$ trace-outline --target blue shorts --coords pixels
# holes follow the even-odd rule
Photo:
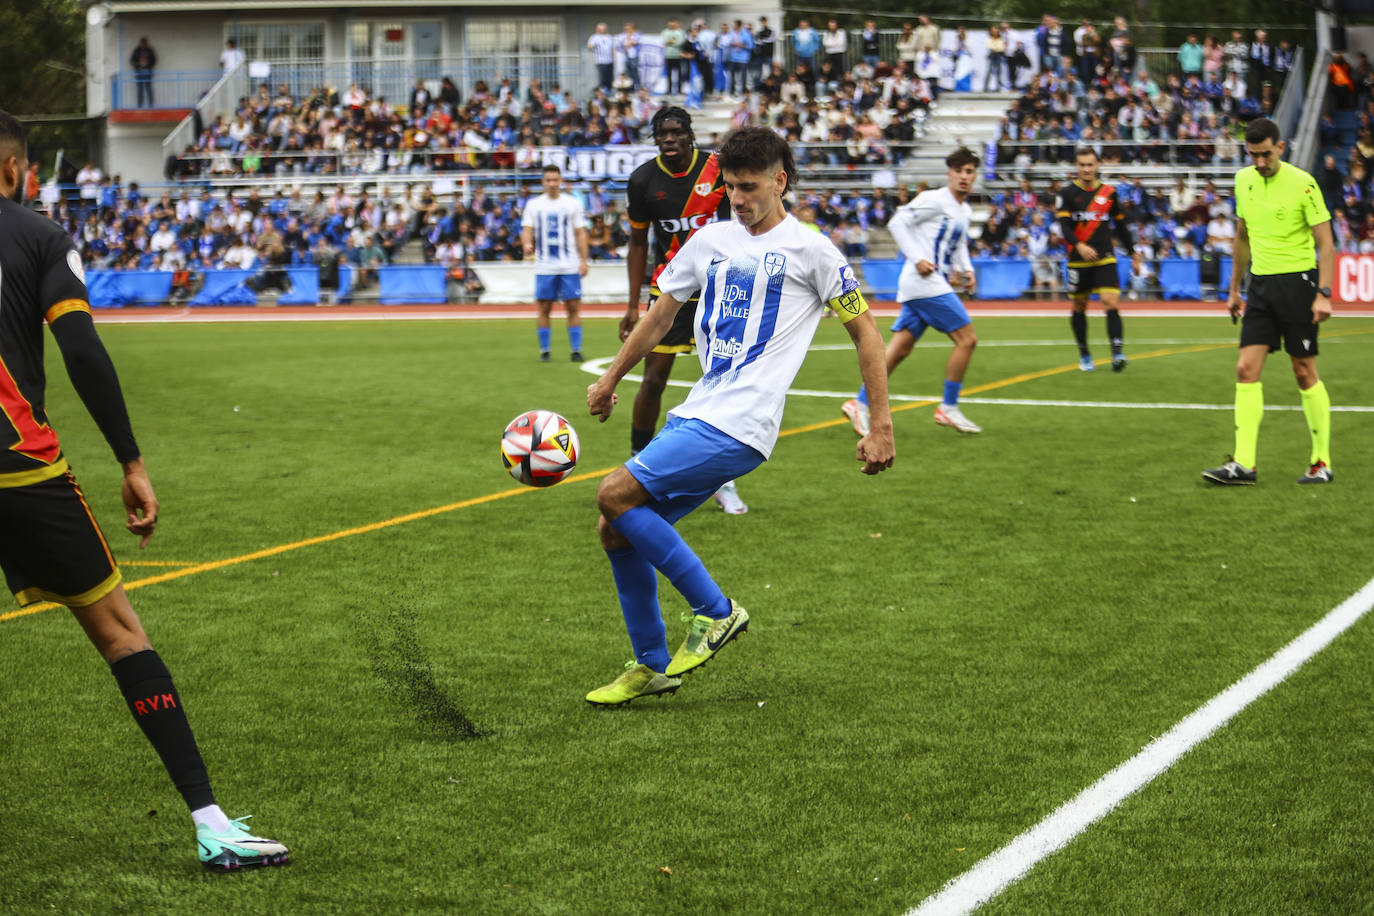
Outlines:
[[[664,427],[642,451],[625,463],[626,468],[653,498],[648,507],[673,524],[703,503],[725,483],[745,475],[760,465],[765,459],[760,452],[698,419],[670,416]]]
[[[941,332],[948,334],[971,323],[970,316],[958,296],[951,292],[934,297],[908,300],[902,303],[901,313],[891,328],[893,332],[905,330],[919,340],[927,327],[932,327]]]
[[[581,298],[581,279],[579,275],[575,274],[541,275],[535,275],[535,299],[542,301],[566,301]]]

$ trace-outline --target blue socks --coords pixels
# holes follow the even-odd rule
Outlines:
[[[730,603],[701,562],[672,525],[647,506],[636,506],[609,523],[613,528],[631,542],[637,552],[653,567],[663,573],[688,602],[693,612],[717,619],[728,617],[731,611]]]
[[[861,386],[856,396],[856,399],[861,405],[868,406],[866,386]]]
[[[539,327],[537,330],[540,352],[549,352],[551,345],[551,328]]]
[[[575,352],[582,350],[582,326],[568,327],[568,336],[571,350]]]
[[[944,384],[943,404],[953,406],[957,405],[962,387],[962,382],[958,382],[946,380]]]
[[[605,551],[610,561],[622,611],[636,660],[659,673],[665,672],[671,658],[666,642],[666,631],[657,598],[657,574],[653,566],[633,548]]]

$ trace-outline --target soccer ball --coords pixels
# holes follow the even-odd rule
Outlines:
[[[550,486],[563,480],[575,469],[580,450],[578,435],[566,419],[552,411],[532,410],[518,416],[506,426],[501,443],[501,456],[503,464],[512,477],[524,484],[536,487]]]

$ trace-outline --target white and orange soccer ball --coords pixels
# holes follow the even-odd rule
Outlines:
[[[580,444],[575,430],[565,418],[549,410],[531,410],[518,416],[506,426],[501,443],[501,456],[503,464],[512,477],[524,484],[536,487],[550,486],[563,480],[574,470],[580,453]]]

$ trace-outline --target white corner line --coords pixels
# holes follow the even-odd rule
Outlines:
[[[1040,822],[951,881],[919,905],[907,911],[906,916],[971,913],[1024,876],[1041,861],[1062,848],[1129,797],[1171,767],[1181,757],[1302,666],[1363,617],[1374,605],[1374,580],[1369,581],[1360,590],[1254,670],[1200,708]]]

